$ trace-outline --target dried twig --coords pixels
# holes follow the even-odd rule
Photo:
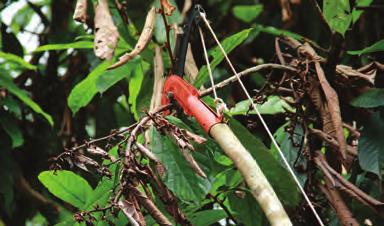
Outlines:
[[[135,46],[131,52],[125,54],[119,58],[119,61],[115,63],[107,69],[113,69],[118,67],[126,63],[142,52],[151,40],[154,26],[155,25],[156,11],[154,7],[152,7],[149,11],[146,17],[145,23],[141,34]]]

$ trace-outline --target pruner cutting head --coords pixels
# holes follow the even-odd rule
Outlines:
[[[175,65],[172,71],[172,74],[177,75],[181,77],[183,76],[187,50],[190,37],[192,31],[195,27],[199,26],[199,22],[202,15],[206,16],[205,15],[205,12],[201,5],[196,4],[194,7],[189,14],[189,15],[186,22],[183,27],[183,33],[177,35],[177,37],[175,49]]]

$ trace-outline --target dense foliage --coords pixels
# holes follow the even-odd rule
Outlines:
[[[165,117],[159,103],[160,84],[172,68],[177,25],[181,25],[193,4],[198,3],[202,5],[225,50],[238,71],[269,63],[274,65],[244,75],[243,80],[287,159],[323,221],[327,225],[379,225],[384,219],[383,175],[384,171],[384,68],[384,21],[381,17],[384,7],[382,0],[269,0],[209,0],[205,1],[153,0],[94,0],[90,1],[60,0],[3,0],[0,4],[1,15],[0,58],[0,225],[135,225],[177,224],[182,225],[269,225],[266,217],[248,189],[239,171],[212,138],[203,131],[196,121],[174,106],[172,114]],[[267,134],[250,102],[237,84],[229,82],[217,92],[230,109],[223,112],[225,120],[245,147],[256,160],[271,184],[294,225],[318,225],[317,221]],[[186,64],[186,79],[202,92],[211,86],[198,31],[193,30],[189,55]],[[233,76],[220,50],[207,30],[203,28],[215,82],[218,83]],[[216,105],[213,98],[207,95],[202,99],[215,110]],[[89,2],[82,11],[79,7],[80,2]],[[119,67],[114,64],[125,59],[130,59]],[[144,40],[146,32],[154,33]],[[152,14],[154,23],[149,26]]]

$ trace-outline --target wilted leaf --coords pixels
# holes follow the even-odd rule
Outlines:
[[[86,22],[87,16],[87,12],[88,0],[77,0],[76,6],[74,12],[73,19],[79,22],[84,23]]]
[[[256,19],[263,10],[263,5],[261,4],[257,4],[253,5],[239,5],[235,6],[232,8],[232,12],[236,18],[237,18],[243,21],[244,22],[249,23]]]
[[[95,55],[100,58],[109,60],[113,58],[114,51],[117,45],[119,37],[119,33],[117,28],[114,23],[110,12],[107,0],[99,0],[95,7],[95,16],[94,20],[95,28],[95,34],[94,47]]]
[[[41,109],[41,107],[31,99],[30,99],[24,91],[15,85],[11,79],[12,78],[8,78],[4,75],[0,76],[0,87],[4,87],[5,88],[11,93],[17,97],[34,111],[39,114],[40,114],[48,121],[50,125],[54,124],[52,117]]]
[[[224,40],[222,43],[222,45],[224,49],[227,54],[229,53],[238,46],[247,38],[249,34],[252,29],[246,29],[232,35]],[[221,51],[219,47],[216,47],[210,50],[209,51],[209,55],[213,57],[213,59],[210,63],[212,71],[213,70],[217,67],[224,58],[224,56]],[[195,87],[199,87],[205,83],[207,81],[208,77],[208,70],[206,66],[203,66],[200,70],[196,80],[194,84]]]
[[[67,202],[76,207],[81,208],[86,204],[88,200],[91,196],[93,191],[87,181],[78,175],[70,171],[63,170],[63,171],[56,171],[56,175],[54,171],[45,171],[39,174],[38,178],[40,181],[52,194],[66,202]]]
[[[361,50],[348,51],[347,53],[351,55],[359,55],[371,53],[378,52],[380,52],[384,51],[384,39],[383,39]]]
[[[324,0],[323,3],[323,14],[325,19],[332,30],[344,35],[350,25],[352,20],[352,16],[350,7],[349,0]]]
[[[7,53],[0,51],[0,59],[2,59],[2,61],[0,60],[1,63],[15,63],[20,66],[26,69],[32,70],[36,70],[37,68],[36,66],[31,64],[27,62],[22,58],[16,55],[9,53]]]
[[[85,41],[78,41],[70,43],[56,44],[51,44],[43,45],[35,49],[34,52],[38,52],[54,50],[59,50],[72,49],[70,48],[77,49],[92,49],[93,47],[93,42],[91,41],[87,41],[83,40]]]
[[[351,105],[355,107],[369,108],[373,108],[377,107],[384,106],[384,89],[380,88],[372,88],[370,89],[351,101]]]

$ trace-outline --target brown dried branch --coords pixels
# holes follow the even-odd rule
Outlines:
[[[152,7],[149,11],[146,17],[145,23],[141,34],[135,46],[131,52],[127,53],[120,57],[118,62],[115,63],[107,69],[113,69],[118,67],[126,63],[131,60],[142,52],[151,40],[154,26],[155,25],[156,11],[154,7]]]
[[[119,33],[116,26],[115,26],[109,9],[107,0],[99,0],[95,7],[95,16],[94,20],[95,26],[95,32],[94,51],[96,56],[102,59],[108,59],[108,60],[112,59],[114,52],[118,42],[119,37]]]
[[[87,14],[88,0],[77,0],[77,1],[73,17],[74,20],[77,21],[81,23],[85,23],[87,19]]]
[[[155,49],[155,53],[153,61],[154,65],[154,83],[153,92],[152,96],[149,110],[150,112],[161,105],[161,100],[164,82],[165,81],[164,72],[164,66],[162,58],[162,53],[161,49],[158,45]]]
[[[278,64],[267,63],[269,64],[263,64],[252,67],[238,73],[238,77],[242,77],[258,71],[268,69],[272,69],[281,70],[289,72],[298,72],[295,68]],[[235,75],[234,75],[229,78],[221,82],[216,84],[215,86],[216,90],[224,87],[231,83],[237,82],[237,76]],[[213,92],[213,88],[211,86],[210,88],[200,91],[200,96],[205,96],[210,94]]]
[[[132,186],[129,187],[129,192],[130,192],[135,196],[138,201],[149,213],[159,225],[170,226],[172,226],[171,222],[170,222],[151,200],[136,187]]]
[[[354,198],[358,201],[367,206],[375,212],[379,214],[384,210],[384,203],[381,202],[373,198],[348,181],[331,167],[330,167],[325,158],[323,154],[318,150],[314,159],[316,164],[318,165],[329,180],[332,181],[332,185],[345,192],[353,198]]]

